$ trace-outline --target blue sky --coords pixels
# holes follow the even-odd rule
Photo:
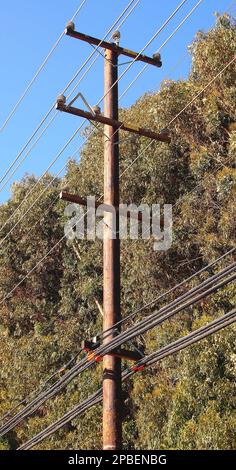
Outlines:
[[[1,125],[52,46],[79,5],[82,0],[21,0],[10,0],[1,3],[1,27],[0,32],[1,62],[0,88],[1,92],[0,117]],[[4,131],[0,134],[1,156],[0,179],[32,133],[55,99],[90,53],[92,48],[87,44],[65,36],[44,70]],[[123,99],[120,105],[127,107],[136,101],[144,92],[158,89],[162,80],[166,78],[177,79],[187,77],[190,65],[190,59],[186,53],[187,49],[197,31],[210,29],[215,22],[214,11],[223,12],[230,8],[235,10],[235,6],[228,0],[204,0],[197,10],[162,51],[163,68],[159,69],[150,66],[148,70]],[[0,203],[8,200],[11,183],[19,179],[26,173],[41,175],[81,122],[80,118],[60,113],[45,135],[8,184],[7,188],[0,192]],[[179,0],[141,0],[140,4],[134,11],[121,30],[121,45],[134,50],[139,51],[181,1]],[[129,0],[88,0],[75,22],[77,30],[97,37],[102,38],[115,20],[127,4]],[[95,104],[103,94],[103,60],[101,56],[96,64],[77,89],[82,92],[90,104]],[[152,55],[195,4],[198,0],[188,0],[185,5],[147,50],[146,54]],[[66,150],[53,168],[52,173],[57,172],[84,140],[79,135]],[[120,95],[144,64],[137,62],[120,82]]]

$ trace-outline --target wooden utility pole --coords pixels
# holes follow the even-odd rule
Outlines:
[[[104,115],[94,111],[89,105],[90,112],[71,106],[80,94],[74,98],[70,104],[66,106],[66,98],[62,95],[58,96],[56,108],[61,111],[86,118],[104,124],[104,226],[103,249],[103,331],[110,330],[103,338],[103,344],[108,344],[114,336],[113,326],[121,320],[120,303],[120,270],[119,205],[119,129],[163,142],[169,143],[170,139],[166,132],[157,133],[140,127],[132,123],[121,122],[118,118],[118,56],[123,55],[158,67],[162,65],[159,53],[151,57],[120,47],[119,44],[110,43],[76,31],[74,24],[70,22],[67,26],[65,33],[69,36],[103,48],[105,52],[104,93]],[[101,358],[103,362],[103,450],[118,450],[122,448],[122,414],[121,385],[121,359],[137,361],[138,357],[136,353],[118,348]],[[86,205],[86,201],[78,195],[62,192],[60,196],[62,199],[80,204]],[[95,358],[96,350],[100,343],[92,343],[86,340],[83,347],[87,351],[93,351],[88,356],[88,360]],[[142,213],[138,217],[142,222]],[[120,37],[119,32],[116,32],[116,37]],[[127,213],[128,217],[132,217],[131,213]],[[95,206],[100,205],[96,202]]]
[[[104,275],[103,280],[103,330],[105,331],[113,326],[121,319],[120,306],[120,251],[119,228],[119,213],[116,211],[116,221],[113,220],[113,214],[105,211],[104,216],[103,264]],[[116,450],[122,448],[121,387],[121,359],[106,354],[103,359],[103,450]],[[119,138],[117,129],[109,125],[104,125],[104,203],[119,208]],[[104,89],[105,98],[104,103],[104,114],[111,119],[118,120],[118,85],[117,81],[118,75],[118,54],[111,50],[105,48]],[[111,329],[111,333],[103,339],[105,345],[115,336]]]

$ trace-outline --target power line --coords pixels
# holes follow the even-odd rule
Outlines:
[[[208,89],[211,84],[227,69],[236,59],[236,57],[234,57],[231,61],[226,64],[216,76],[212,78],[202,90],[186,105],[168,124],[168,127],[194,102],[195,102],[198,97],[207,89]]]
[[[236,60],[236,57],[235,57],[227,63],[216,76],[212,79],[208,83],[189,103],[169,122],[165,128],[166,129],[168,129],[171,124],[196,100],[218,77]],[[121,176],[128,171],[128,170],[144,153],[152,144],[153,142],[152,140],[137,157],[129,164],[121,174]]]
[[[169,36],[158,49],[156,53],[160,53],[163,48],[172,38],[179,30],[183,25],[190,17],[200,5],[203,1],[204,0],[199,0],[198,2],[184,18]],[[131,86],[133,86],[140,77],[147,69],[147,65],[145,65],[133,80],[125,90],[122,94],[120,98],[122,98],[127,92]]]
[[[3,177],[1,178],[0,183],[1,184],[3,180],[4,180],[11,170],[20,157],[31,142],[39,130],[46,121],[48,117],[51,113],[53,110],[55,105],[55,101],[54,101],[50,108],[36,128],[26,143],[16,157],[9,167],[6,171]],[[94,51],[93,51],[82,65],[77,71],[70,81],[64,89],[62,93],[64,94],[69,89],[72,84],[76,79],[80,73],[82,71],[99,48],[99,44]],[[136,0],[131,0],[127,6],[122,12],[118,18],[109,30],[104,37],[101,42],[106,38],[117,25],[117,24],[120,20],[126,13],[129,8],[134,2]],[[45,129],[44,133],[47,130]],[[127,14],[126,19],[128,16]],[[83,77],[85,76],[84,74]],[[72,91],[73,92],[74,88]],[[44,134],[43,132],[42,135]]]
[[[46,131],[55,119],[57,117],[57,113],[55,113],[47,124],[37,138],[30,147],[18,164],[13,170],[8,177],[1,187],[0,190],[0,192],[4,189],[12,178],[19,168],[21,166],[33,149],[37,144]],[[4,227],[4,226],[0,228],[0,232]]]
[[[186,110],[188,106],[194,102],[210,85],[211,84],[224,72],[226,68],[228,68],[235,59],[235,58],[229,62],[211,81],[189,102],[178,114],[178,117]],[[136,158],[121,174],[121,177],[134,163],[147,149],[151,144],[151,142]],[[171,122],[166,126],[169,127],[170,123],[172,123],[175,118],[171,120]]]
[[[27,202],[29,196],[34,190],[38,184],[51,168],[55,163],[63,152],[59,152],[59,156],[57,156],[43,174],[35,184],[33,188],[28,192],[14,212],[11,215],[0,229],[0,233],[15,215],[25,202]],[[56,112],[50,121],[24,156],[16,168],[11,174],[7,181],[7,184],[11,178],[19,167],[24,161],[41,138],[45,132],[58,115],[58,112]],[[67,98],[69,99],[70,97],[91,68],[94,64],[99,56],[97,56],[87,69],[82,76],[79,81],[70,93]],[[123,19],[119,24],[118,28],[120,29],[133,11],[137,6],[140,2],[140,0],[136,0],[135,4],[131,8]],[[116,22],[112,26],[109,31],[114,28],[119,20],[122,16],[122,13]],[[123,12],[123,15],[127,10],[127,9],[131,4],[135,0],[132,0]],[[38,131],[41,126],[41,124],[46,121],[45,117],[41,122],[37,129]],[[81,130],[86,121],[85,120],[78,130]],[[59,175],[64,169],[67,166],[65,165],[58,174]],[[81,147],[74,152],[73,156],[78,152]],[[6,183],[0,188],[0,192],[6,185]],[[85,141],[86,142],[88,140],[89,136]],[[110,33],[107,33],[105,37]],[[47,118],[49,114],[47,114],[46,117]],[[23,148],[25,149],[27,145]]]
[[[235,279],[235,276],[232,276],[230,277],[225,281],[222,283],[224,284],[221,283],[214,287],[215,290],[216,286],[218,289],[220,284],[220,288],[221,287],[225,285],[224,282],[226,282],[227,281],[228,282],[233,281],[231,280]],[[196,299],[199,300],[199,299],[200,298]],[[209,294],[209,289],[208,292]],[[185,305],[186,307],[186,304]]]
[[[199,285],[197,287],[193,288],[185,294],[184,294],[177,298],[177,300],[173,301],[163,308],[158,311],[158,315],[165,313],[169,309],[181,303],[185,299],[187,299],[194,294],[204,287],[208,287],[217,280],[221,279],[224,275],[229,273],[231,269],[235,267],[235,262],[228,267],[224,269],[219,273],[204,281]],[[149,306],[150,306],[155,302],[155,303],[168,293],[175,290],[179,287],[184,283],[192,279],[197,275],[201,273],[206,269],[208,269],[216,264],[226,257],[227,255],[232,254],[235,249],[234,248],[220,257],[216,260],[201,270],[191,276],[187,279],[178,284],[173,288],[169,291],[155,299],[151,302],[143,306],[141,309],[137,310],[124,319],[124,321],[130,318]],[[156,318],[156,313],[147,318],[151,319]],[[107,330],[103,332],[103,336],[107,332],[111,330]],[[114,327],[118,326],[121,322],[118,322]],[[98,335],[100,338],[102,335]],[[85,363],[83,362],[82,366]]]
[[[61,41],[65,34],[64,30],[60,35],[55,43],[42,63],[29,83],[25,89],[23,93],[7,117],[5,121],[0,129],[0,132],[2,132],[15,113],[27,94],[28,93],[35,82],[37,78],[48,62],[53,53]],[[76,11],[71,20],[72,21],[76,18],[87,0],[83,0],[82,2]]]
[[[138,314],[150,307],[154,305],[161,300],[171,293],[172,293],[181,287],[185,284],[190,282],[193,279],[214,266],[224,259],[226,257],[234,253],[236,249],[235,247],[234,247],[218,258],[190,276],[182,281],[152,300],[125,317],[119,322],[114,325],[114,329],[120,325],[125,323]],[[98,335],[100,337],[101,337],[106,333],[110,331],[109,329]]]
[[[176,14],[186,1],[187,0],[183,0],[174,11],[168,18],[165,22],[164,25],[166,26],[173,17]],[[18,210],[22,205],[24,202],[24,200],[23,200],[20,205],[12,215],[6,222],[0,230],[1,231],[11,219]],[[44,176],[54,163],[53,162],[43,175]],[[61,173],[64,169],[66,165],[64,166],[63,166],[59,173],[57,175]],[[193,11],[191,11],[189,15],[188,14],[184,21],[191,15]],[[79,84],[77,84],[70,94],[70,96],[78,85]],[[174,31],[174,33],[170,36],[173,37],[173,34],[178,30],[181,25],[179,25],[178,29]],[[129,86],[122,96],[130,89],[130,86]],[[163,26],[157,31],[161,32],[163,28]],[[137,6],[137,1],[136,3],[133,7],[133,8]],[[37,184],[40,180],[34,185],[36,186]],[[97,103],[99,104],[101,101],[101,100]],[[35,188],[32,188],[32,192],[34,189]],[[87,138],[85,142],[89,139]],[[14,228],[17,226],[15,225],[13,228]],[[145,50],[146,46],[145,48],[142,50]],[[165,45],[167,42],[166,40]],[[195,6],[194,10],[196,8]],[[130,67],[132,65],[131,63]],[[123,72],[126,73],[126,72],[127,71]],[[168,41],[170,38],[169,36],[169,38]]]
[[[6,413],[1,419],[2,423],[8,416],[11,416],[13,412],[21,406],[21,405],[26,404],[31,396],[37,396],[41,394],[47,386],[51,380],[59,374],[65,371],[77,358],[81,353],[83,349],[80,349],[67,363],[62,366],[47,378],[38,390],[32,392],[29,396],[24,398],[15,406]]]
[[[3,435],[18,423],[31,414],[41,405],[47,400],[63,389],[73,378],[90,367],[96,364],[96,357],[102,357],[136,336],[144,333],[172,317],[184,309],[194,305],[204,298],[216,292],[230,283],[236,278],[236,274],[231,274],[235,269],[235,263],[233,263],[219,273],[204,281],[198,286],[169,304],[150,315],[126,331],[113,338],[108,344],[98,347],[95,352],[94,358],[90,361],[83,359],[77,364],[54,385],[26,406],[26,407],[0,428],[0,435]],[[221,280],[216,284],[214,282]]]
[[[22,283],[46,258],[61,242],[65,237],[65,234],[49,251],[23,278],[4,298],[0,303],[0,305],[14,292],[17,287],[22,284]],[[208,83],[201,91],[178,113],[178,117],[186,110],[188,106],[194,102],[209,86],[209,84]],[[137,161],[137,159],[141,157],[145,151],[149,148],[152,143],[152,140],[145,148],[125,169],[121,174],[121,178],[125,172],[126,173],[131,166]],[[221,70],[210,82],[212,84],[231,64],[235,59],[235,58],[229,62]],[[170,123],[166,126],[169,127]],[[173,119],[170,121],[173,122]]]
[[[137,56],[119,78],[118,81],[122,78],[136,61],[142,53],[150,44],[171,20],[173,17],[179,10],[187,0],[183,0],[174,11],[167,19],[154,35],[152,37]],[[53,161],[44,173],[36,183],[30,192],[30,195],[39,182],[45,175],[58,159],[65,149],[69,144],[72,141],[70,140],[63,149]],[[30,207],[27,211],[12,228],[8,233],[2,240],[0,246],[3,242],[10,234],[26,214],[32,209],[39,198],[39,196],[34,203]],[[19,208],[18,207],[5,223],[3,227],[0,230],[1,231],[11,219]],[[20,208],[23,205],[24,201],[28,199],[29,193],[20,204]],[[104,94],[103,97],[98,101],[97,105],[99,105],[105,96]],[[65,167],[64,165],[58,174],[57,174],[55,178],[62,172]],[[76,135],[78,131],[82,128],[83,124],[79,127],[74,135]],[[84,145],[90,136],[88,136],[83,144]],[[71,95],[73,91],[69,94]]]
[[[43,136],[52,123],[59,114],[57,110],[55,113],[47,125],[46,125],[41,133],[33,143],[30,148],[20,161],[16,167],[11,173],[4,185],[0,188],[0,192],[3,190],[14,175],[18,169],[24,162],[33,149]],[[99,57],[99,54],[95,58],[80,78],[80,79],[75,86],[68,95],[67,100],[72,95],[79,85],[86,76],[93,66]],[[120,29],[136,7],[137,7],[141,0],[136,0],[136,3],[132,7],[126,14],[122,20],[117,27]],[[34,137],[47,119],[54,107],[55,102],[49,111],[36,129],[36,134],[35,132]],[[17,160],[13,164],[17,161],[27,147],[30,142],[27,142],[26,146],[25,146],[17,157]],[[88,60],[80,67],[79,72],[82,71],[88,61]],[[3,177],[0,183],[5,179],[10,170],[11,170],[12,166]],[[95,53],[98,49],[98,47],[95,47]],[[76,77],[79,76],[77,72]],[[92,56],[90,54],[89,58]],[[62,92],[64,93],[66,89]],[[120,15],[119,19],[122,16]]]
[[[151,38],[132,61],[124,71],[119,77],[113,84],[103,97],[97,104],[100,104],[106,96],[115,86],[123,77],[130,69],[132,66],[149,46],[157,37],[163,30],[175,15],[184,4],[188,0],[182,0],[182,1],[177,7],[174,11],[167,19],[162,25],[153,35]],[[204,0],[200,0],[201,3]]]
[[[158,351],[147,356],[139,363],[139,366],[144,365],[145,367],[149,367],[154,364],[167,357],[187,348],[195,344],[211,335],[216,333],[227,327],[236,321],[236,308],[230,312],[200,328],[179,339],[162,348]],[[58,420],[20,446],[17,450],[28,450],[63,427],[63,426],[77,417],[93,406],[102,402],[102,390],[100,389],[82,403],[75,407]],[[126,380],[134,375],[134,371],[128,369],[123,374],[123,380]]]

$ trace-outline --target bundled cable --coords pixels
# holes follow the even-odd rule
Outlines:
[[[101,337],[109,332],[113,331],[122,324],[126,323],[130,319],[137,315],[139,313],[145,310],[158,302],[168,295],[168,294],[173,292],[177,289],[209,269],[216,265],[226,257],[234,253],[236,248],[232,248],[232,249],[228,251],[219,257],[209,264],[193,274],[176,285],[159,296],[133,312],[118,322],[111,328],[106,330],[97,337],[103,338]],[[5,421],[6,418],[12,415],[15,410],[19,407],[24,404],[25,406],[29,401],[30,396],[22,400],[12,409],[4,415],[1,419],[1,421]],[[51,380],[51,379],[57,375],[59,371],[57,371],[49,377],[39,391],[34,397],[35,399],[43,391],[45,387]],[[64,364],[64,369],[68,368],[75,360],[81,352],[81,349],[65,366]]]
[[[28,402],[32,394],[33,395],[35,399],[36,398],[41,395],[41,394],[50,384],[51,380],[59,374],[63,372],[70,367],[77,358],[80,354],[81,354],[82,350],[81,348],[69,361],[57,370],[47,378],[39,389],[33,392],[27,397],[24,398],[18,403],[1,418],[1,421],[5,421],[7,417],[12,415],[14,411],[24,404],[26,405]]]
[[[219,331],[235,322],[236,320],[236,309],[235,309],[228,313],[200,328],[177,340],[155,352],[147,356],[137,363],[137,369],[143,366],[148,367],[158,362],[164,358],[180,351]],[[31,448],[56,432],[69,422],[82,414],[91,407],[102,402],[102,390],[100,389],[83,402],[75,407],[64,415],[64,416],[19,447],[19,450],[27,450]],[[123,374],[122,380],[126,380],[132,376],[136,371],[128,369]]]
[[[146,318],[124,332],[119,334],[111,339],[108,344],[98,347],[95,351],[94,357],[90,360],[86,358],[82,359],[79,363],[74,366],[57,382],[44,392],[43,392],[30,403],[26,405],[24,409],[19,412],[4,425],[0,429],[0,435],[4,435],[24,419],[30,415],[35,411],[46,401],[54,396],[58,393],[79,374],[86,370],[97,363],[97,359],[102,357],[131,339],[144,333],[172,317],[184,309],[193,305],[222,288],[236,278],[235,269],[236,271],[236,263],[231,263],[229,266],[181,296],[166,306],[153,313]],[[216,281],[220,281],[216,285]]]

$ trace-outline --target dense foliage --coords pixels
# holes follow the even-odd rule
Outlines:
[[[80,163],[70,161],[65,178],[53,182],[50,174],[42,180],[19,212],[27,208],[39,192],[45,189],[43,197],[6,239],[1,241],[14,223],[4,224],[37,180],[29,175],[13,186],[11,199],[0,207],[1,226],[0,239],[0,299],[4,298],[19,282],[24,280],[0,306],[1,366],[0,411],[3,415],[42,384],[54,372],[77,352],[81,338],[90,336],[101,328],[102,320],[95,301],[102,302],[102,241],[73,241],[60,243],[28,277],[23,278],[63,235],[64,203],[58,201],[59,189],[65,188],[82,196],[92,195],[101,196],[103,181],[103,135],[96,131],[84,148]],[[134,137],[121,143],[121,198],[123,202],[170,203],[174,205],[174,232],[172,248],[165,252],[154,252],[152,241],[122,241],[122,311],[124,315],[163,292],[234,246],[235,240],[235,204],[236,180],[235,63],[233,63],[170,126],[172,141],[170,146],[153,142],[132,167],[132,172],[124,169],[144,150],[148,142],[145,138]],[[231,327],[135,376],[133,381],[126,384],[124,392],[124,442],[126,448],[149,449],[232,449],[236,447],[236,412],[234,403],[236,370],[235,327]],[[148,93],[129,109],[121,109],[120,114],[127,120],[158,131],[166,127],[172,119],[219,71],[235,55],[236,31],[233,20],[225,16],[217,18],[216,26],[207,33],[199,32],[190,48],[192,56],[192,68],[188,81],[165,81],[158,92]],[[86,397],[102,383],[100,366],[81,375],[68,386],[66,392],[46,403],[31,417],[0,441],[0,449],[12,449],[44,428]],[[229,311],[235,303],[236,289],[230,284],[224,289],[137,340],[148,353]],[[39,445],[39,449],[93,449],[101,446],[101,407],[95,407]],[[212,272],[226,265],[225,261]],[[121,139],[128,136],[121,133]],[[184,292],[185,286],[177,294]]]

